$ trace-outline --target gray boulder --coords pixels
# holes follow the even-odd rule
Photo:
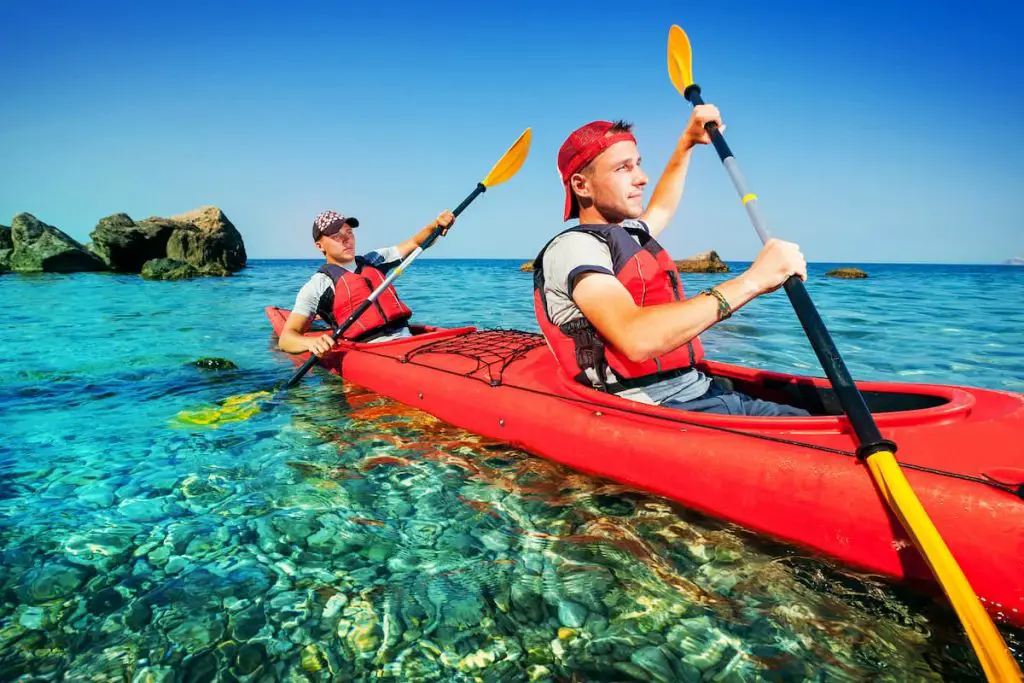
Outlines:
[[[692,256],[686,259],[675,261],[675,263],[680,272],[685,273],[726,273],[730,270],[727,264],[722,261],[716,251],[712,250]]]
[[[175,229],[168,242],[166,254],[168,258],[188,263],[211,274],[221,271],[228,273],[238,271],[245,267],[247,258],[241,235],[220,209],[211,205],[170,218],[184,225]]]
[[[11,227],[11,235],[13,246],[9,259],[9,266],[11,270],[19,272],[52,272],[61,273],[103,271],[108,270],[107,266],[99,257],[85,249],[82,245],[62,231],[55,227],[42,222],[29,213],[21,213],[14,217]]]
[[[864,271],[854,267],[842,267],[826,272],[826,277],[829,277],[843,279],[864,279],[869,277],[867,273]]]
[[[10,227],[0,225],[0,273],[9,270],[9,266],[10,256],[13,250],[13,241]]]
[[[188,225],[171,220],[159,218],[152,218],[135,223],[127,214],[120,213],[102,218],[90,235],[92,241],[91,248],[113,271],[128,273],[140,273],[144,263],[152,259],[163,258],[167,253],[167,244],[173,232],[180,228],[188,228]]]

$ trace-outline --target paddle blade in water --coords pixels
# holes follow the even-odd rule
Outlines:
[[[671,80],[678,91],[684,95],[686,88],[694,83],[692,72],[692,59],[690,42],[685,32],[677,25],[673,25],[670,29],[668,43],[668,69]]]
[[[244,421],[259,412],[261,408],[260,403],[270,397],[272,393],[265,391],[229,397],[218,406],[208,407],[178,412],[176,418],[178,422],[190,425],[216,427],[222,424]]]
[[[482,182],[484,186],[489,188],[506,181],[513,177],[521,168],[528,154],[532,138],[532,130],[527,128],[496,164]]]

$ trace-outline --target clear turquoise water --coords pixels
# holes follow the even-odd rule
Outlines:
[[[291,374],[294,365],[276,350],[261,308],[288,304],[316,263],[262,261],[235,277],[163,284],[117,275],[0,276],[5,319],[0,336],[0,680],[685,680],[981,680],[981,674],[951,613],[943,605],[858,575],[652,497],[580,475],[456,429],[316,371],[269,410],[217,429],[187,428],[173,418],[180,411],[272,385]],[[866,265],[866,281],[810,280],[809,287],[855,377],[954,383],[1024,391],[1024,268]],[[530,276],[517,271],[518,261],[419,261],[398,285],[422,322],[536,329],[530,302]],[[756,302],[705,337],[710,356],[727,361],[816,374],[814,358],[782,293]],[[238,371],[201,371],[191,364],[204,355],[230,358]],[[691,292],[724,276],[686,276]],[[1006,631],[1020,659],[1022,634]]]

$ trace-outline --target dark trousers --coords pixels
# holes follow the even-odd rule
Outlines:
[[[713,383],[706,393],[696,399],[682,402],[671,400],[661,404],[662,406],[681,410],[719,414],[757,416],[777,416],[781,417],[792,416],[810,416],[809,412],[803,409],[754,398],[740,392],[732,391],[725,391]]]

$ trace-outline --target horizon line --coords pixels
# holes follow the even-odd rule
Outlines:
[[[985,261],[963,262],[921,261],[826,261],[808,261],[808,265],[832,265],[839,264],[862,265],[961,265],[1021,267],[1008,261],[994,262]],[[524,262],[533,261],[535,257],[428,257],[424,256],[417,259],[419,261],[505,261]],[[247,261],[307,261],[318,262],[323,260],[322,258],[310,257],[289,257],[283,258],[273,257],[251,257]],[[724,264],[749,264],[754,262],[750,260],[739,260],[721,259]]]

